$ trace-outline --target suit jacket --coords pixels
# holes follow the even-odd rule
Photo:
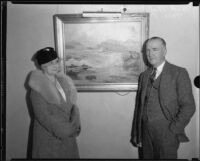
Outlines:
[[[161,108],[165,117],[170,123],[169,129],[175,134],[180,142],[185,142],[189,141],[185,133],[184,129],[189,122],[191,118],[195,111],[195,105],[194,98],[192,92],[191,80],[190,79],[188,73],[185,68],[178,67],[166,61],[162,71],[161,76],[160,84],[158,89]],[[139,76],[138,90],[136,97],[136,101],[133,121],[132,125],[131,138],[131,143],[136,147],[141,141],[141,126],[142,112],[144,107],[144,103],[147,87],[149,77],[151,72],[150,67]]]

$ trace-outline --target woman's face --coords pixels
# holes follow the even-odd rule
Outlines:
[[[45,73],[49,75],[53,75],[57,74],[60,70],[61,69],[60,64],[60,60],[57,58],[47,63],[41,65],[41,67],[44,72]]]

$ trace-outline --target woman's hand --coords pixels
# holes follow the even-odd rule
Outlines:
[[[81,131],[81,130],[80,115],[78,107],[75,105],[74,104],[71,110],[71,115],[70,116],[71,120],[69,121],[73,122],[73,123],[75,127],[75,132],[73,136],[77,137],[80,133]]]

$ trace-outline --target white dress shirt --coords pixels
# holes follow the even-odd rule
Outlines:
[[[158,77],[161,73],[163,69],[165,62],[165,61],[157,67],[155,79],[159,78]]]

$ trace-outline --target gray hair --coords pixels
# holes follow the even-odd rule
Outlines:
[[[163,38],[159,37],[152,37],[148,39],[148,42],[152,40],[160,40],[165,48],[166,48],[166,42]]]

